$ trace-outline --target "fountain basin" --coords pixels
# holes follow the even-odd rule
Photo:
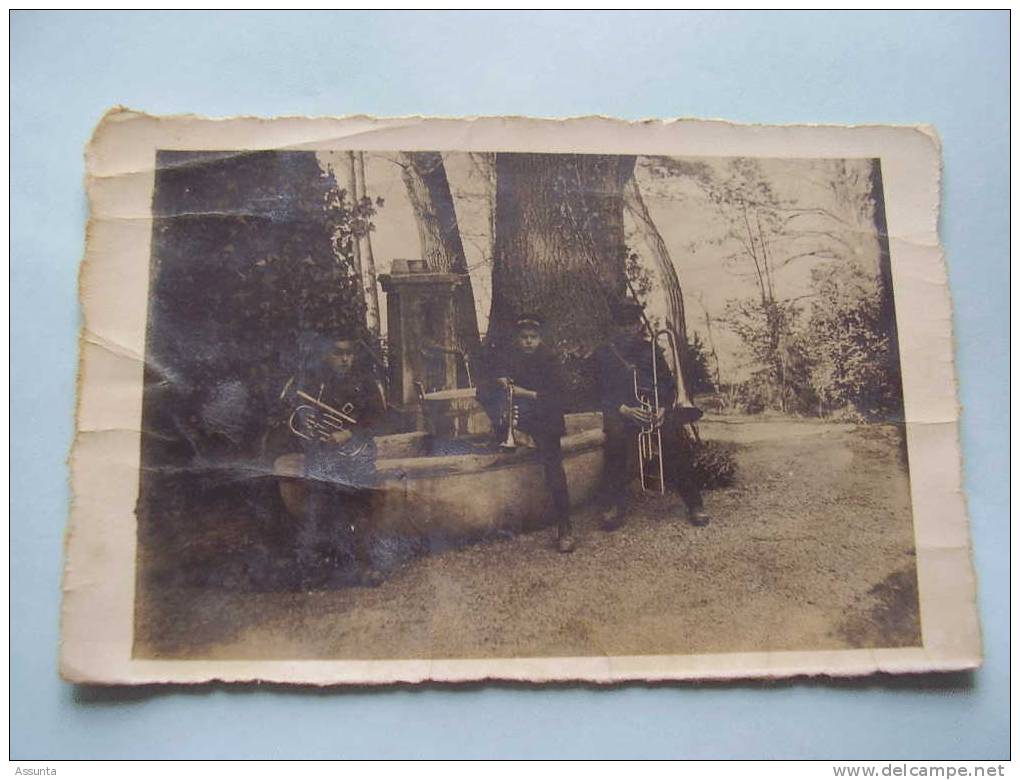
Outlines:
[[[377,437],[379,482],[374,521],[381,531],[410,536],[459,538],[480,536],[499,531],[518,531],[542,525],[550,515],[551,499],[545,485],[544,474],[534,449],[524,447],[511,452],[495,450],[490,443],[467,439],[442,440],[425,431]],[[602,478],[604,437],[600,413],[567,414],[567,433],[562,439],[563,459],[572,507],[580,505],[592,498]],[[303,515],[305,498],[303,455],[296,453],[281,456],[273,463],[283,499],[291,515]]]

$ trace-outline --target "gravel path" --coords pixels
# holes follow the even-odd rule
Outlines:
[[[714,522],[702,529],[687,525],[681,501],[674,497],[636,498],[631,522],[612,534],[601,533],[591,510],[577,517],[578,550],[567,557],[553,551],[551,530],[498,540],[407,561],[377,589],[345,588],[309,593],[257,593],[182,587],[164,589],[145,613],[137,655],[232,658],[382,658],[669,654],[919,645],[920,641],[908,479],[902,459],[897,428],[815,422],[719,419],[701,423],[702,437],[736,442],[739,472],[735,486],[705,495]]]

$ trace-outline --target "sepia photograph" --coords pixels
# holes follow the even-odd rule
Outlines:
[[[139,371],[130,636],[130,661],[293,662],[592,659],[725,656],[911,649],[927,659],[919,586],[917,530],[898,318],[900,311],[881,157],[314,148],[154,148],[149,208],[146,265],[132,272],[144,281],[144,356]],[[113,199],[96,185],[94,215]],[[110,339],[91,338],[92,347],[110,354]]]

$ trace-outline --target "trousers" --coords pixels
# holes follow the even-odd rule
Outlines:
[[[639,476],[639,457],[637,441],[638,427],[620,414],[605,413],[603,429],[607,439],[604,447],[605,467],[600,501],[604,507],[622,509],[626,504],[629,484]],[[703,501],[693,469],[693,448],[689,436],[684,432],[682,423],[668,412],[661,430],[663,463],[666,488],[677,491],[691,512],[703,509]]]
[[[560,436],[555,432],[530,433],[536,445],[538,457],[543,467],[545,480],[548,489],[551,494],[555,521],[561,525],[568,521],[570,509],[568,487],[563,462]]]
[[[327,452],[306,451],[305,469],[308,489],[307,507],[305,517],[298,527],[296,537],[298,566],[312,574],[318,569],[337,569],[346,565],[362,566],[371,564],[370,537],[374,493],[371,486],[371,476],[374,472],[374,463],[370,461],[362,463],[336,459]]]

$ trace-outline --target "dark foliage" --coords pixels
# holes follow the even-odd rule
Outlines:
[[[813,281],[816,295],[805,330],[812,360],[812,379],[823,411],[841,416],[864,420],[883,420],[897,417],[901,404],[898,359],[888,326],[882,319],[882,302],[879,287],[862,272],[851,267],[829,267],[814,270]]]
[[[704,440],[693,446],[693,463],[692,468],[696,481],[701,488],[707,490],[732,486],[737,471],[736,454],[736,445],[730,442],[710,441]]]
[[[139,508],[141,538],[156,533],[161,541],[149,545],[180,563],[205,561],[208,550],[248,549],[272,536],[276,519],[275,486],[263,479],[271,465],[261,459],[264,435],[282,413],[277,396],[299,365],[317,333],[339,330],[353,337],[366,337],[363,300],[352,263],[352,238],[371,229],[375,205],[367,199],[352,205],[331,174],[322,170],[314,152],[278,151],[236,152],[161,151],[157,153],[143,412],[142,481]]]
[[[279,388],[294,371],[311,337],[326,330],[339,330],[356,337],[365,337],[364,305],[351,259],[353,237],[370,229],[374,205],[368,200],[352,206],[331,175],[321,169],[313,152],[266,151],[238,153],[162,151],[157,158],[146,380],[146,421],[165,438],[187,440],[188,448],[207,454],[221,450],[251,454]]]
[[[693,337],[688,340],[687,350],[685,354],[686,360],[684,368],[684,375],[693,394],[697,395],[716,392],[716,387],[709,366],[709,351],[698,333],[694,333]]]
[[[801,309],[793,302],[747,298],[731,301],[727,304],[725,322],[741,339],[753,369],[750,377],[737,387],[737,400],[747,413],[755,413],[771,410],[802,414],[815,412],[817,396],[811,381],[811,366],[807,343],[799,327]]]

